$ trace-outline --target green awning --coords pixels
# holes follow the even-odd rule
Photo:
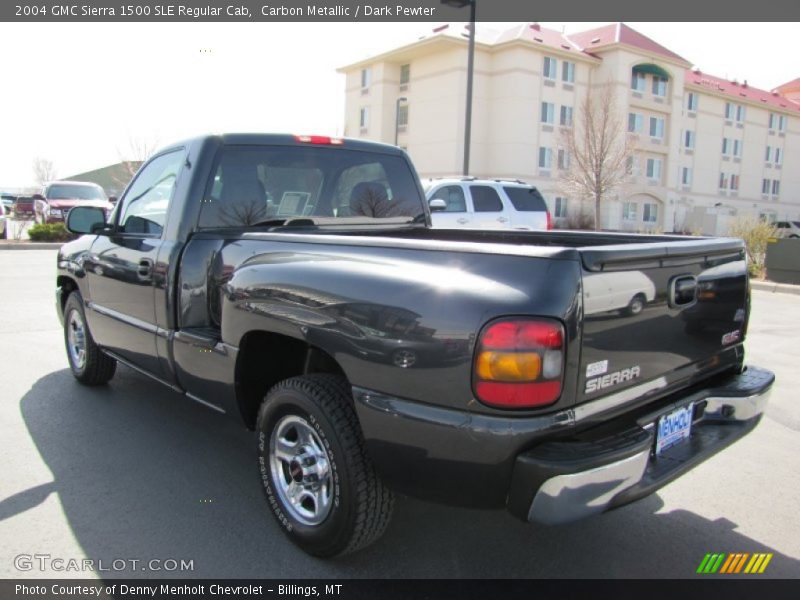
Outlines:
[[[653,64],[641,64],[633,67],[633,72],[639,72],[653,75],[662,77],[667,79],[671,79],[667,71],[657,65]]]

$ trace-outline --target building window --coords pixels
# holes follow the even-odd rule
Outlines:
[[[562,126],[571,127],[573,124],[573,107],[564,105],[562,104],[560,114],[560,123]]]
[[[637,71],[633,71],[632,74],[631,85],[631,89],[635,91],[642,92],[645,90],[646,84],[645,73]]]
[[[774,164],[777,165],[781,165],[782,163],[782,149],[777,147],[775,149],[774,160]]]
[[[690,92],[687,97],[687,109],[692,112],[696,112],[698,108],[698,96],[696,93]]]
[[[629,156],[626,160],[626,174],[633,176],[637,176],[638,174],[637,162],[634,156]]]
[[[361,130],[366,130],[369,126],[369,107],[362,107],[360,110],[359,124]]]
[[[719,189],[722,190],[726,190],[728,187],[728,175],[723,172],[720,173],[719,184]]]
[[[633,202],[625,202],[623,205],[623,220],[628,221],[637,221],[638,219],[637,209],[638,209],[637,203]]]
[[[773,180],[772,183],[772,195],[774,196],[778,196],[780,191],[780,181],[778,180]]]
[[[562,61],[562,81],[569,83],[574,83],[575,75],[575,63],[567,61]]]
[[[768,126],[769,129],[774,130],[776,129],[778,122],[778,117],[780,116],[774,113],[770,113],[769,115]]]
[[[666,96],[667,78],[659,76],[653,76],[652,83],[652,91],[653,95],[662,97]]]
[[[539,167],[543,169],[552,169],[552,148],[540,147],[539,150]]]
[[[730,177],[730,189],[733,191],[737,191],[739,188],[739,175],[733,173]]]
[[[765,160],[768,164],[771,160],[772,154],[772,147],[770,146],[766,146]]]
[[[628,131],[632,133],[640,133],[643,129],[643,117],[641,114],[633,113],[629,113],[628,124]]]
[[[681,174],[681,183],[684,185],[691,185],[692,181],[692,169],[689,167],[683,167]]]
[[[778,130],[782,132],[785,132],[787,128],[788,117],[784,115],[780,115],[778,121]]]
[[[725,119],[728,120],[733,120],[735,115],[735,105],[729,102],[726,102],[725,107]]]
[[[371,68],[365,68],[361,70],[361,86],[362,90],[370,87],[371,81]]]
[[[723,138],[722,143],[722,154],[725,156],[729,156],[731,152],[732,146],[732,140],[728,138]]]
[[[687,149],[693,149],[695,145],[695,132],[687,130],[684,136],[684,147]]]
[[[654,203],[645,203],[643,206],[643,221],[647,223],[656,223],[658,219],[658,205]]]
[[[655,117],[650,117],[650,137],[656,138],[663,139],[664,135],[664,131],[665,121],[663,118]]]
[[[397,118],[397,123],[398,127],[404,127],[408,125],[409,108],[409,104],[405,104],[398,107]]]
[[[762,179],[762,194],[769,194],[771,181],[770,180],[765,178],[766,179]]]
[[[544,57],[543,67],[543,71],[544,77],[548,79],[555,80],[557,76],[557,60],[553,58],[549,57]]]
[[[549,102],[541,102],[541,123],[554,124],[554,104]]]
[[[567,212],[567,206],[568,202],[567,198],[563,197],[556,197],[554,203],[554,218],[566,218],[568,213]]]
[[[739,158],[741,157],[742,153],[742,146],[743,142],[740,140],[736,139],[734,140],[733,141],[733,156]]]
[[[404,64],[400,66],[400,85],[407,85],[410,80],[410,64]]]
[[[737,105],[736,108],[736,121],[740,123],[744,122],[745,118],[745,107],[742,105]]]
[[[558,155],[557,159],[558,163],[558,168],[561,170],[565,170],[569,169],[570,163],[570,155],[568,150],[564,149],[558,149]]]
[[[661,177],[661,167],[662,163],[661,159],[655,158],[648,158],[647,161],[646,172],[647,178],[653,180],[660,181]]]

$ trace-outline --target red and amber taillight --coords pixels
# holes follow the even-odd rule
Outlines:
[[[554,403],[560,396],[562,389],[564,357],[564,331],[561,323],[553,319],[509,318],[492,322],[484,328],[478,340],[473,373],[473,387],[476,397],[485,404],[500,408],[536,408]]]

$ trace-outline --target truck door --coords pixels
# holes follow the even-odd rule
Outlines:
[[[473,228],[480,229],[506,229],[511,227],[511,220],[498,193],[493,187],[485,185],[470,185],[469,187],[473,209]]]
[[[85,265],[90,293],[89,310],[87,315],[92,333],[97,343],[156,376],[162,376],[156,350],[156,325],[153,277],[157,256],[163,242],[163,232],[169,203],[186,156],[185,151],[179,149],[155,157],[139,171],[133,183],[129,186],[115,211],[116,227],[110,235],[99,235],[94,242]]]

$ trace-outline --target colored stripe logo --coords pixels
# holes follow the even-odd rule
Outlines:
[[[707,553],[696,570],[697,574],[759,574],[764,573],[767,566],[773,557],[773,553]]]

